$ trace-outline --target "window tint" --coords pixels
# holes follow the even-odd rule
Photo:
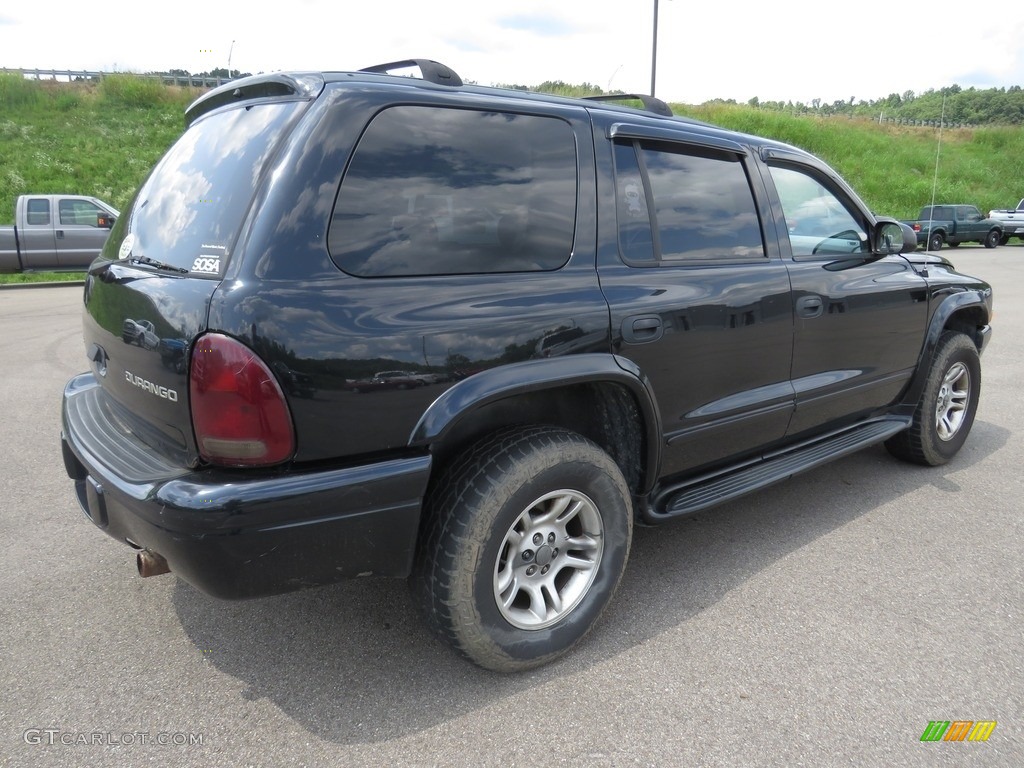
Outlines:
[[[31,199],[27,201],[26,223],[30,225],[45,225],[50,224],[50,204],[48,200],[44,199]]]
[[[793,257],[844,254],[868,252],[869,246],[864,224],[852,215],[840,199],[816,179],[803,171],[791,168],[775,166],[771,168],[771,175],[780,198],[788,230]]]
[[[93,203],[83,200],[60,200],[58,206],[59,220],[61,225],[84,225],[98,227],[97,217],[105,212]]]
[[[733,261],[765,257],[759,218],[744,166],[735,155],[667,144],[646,142],[635,145],[618,145],[615,150],[618,218],[620,248],[624,259],[631,264],[669,263],[687,260]],[[648,200],[653,201],[653,211],[648,210]]]
[[[614,150],[616,181],[617,217],[620,252],[627,263],[656,263],[647,196],[636,154],[635,147],[631,144],[615,143]]]
[[[285,130],[289,119],[303,106],[299,101],[268,104],[254,104],[213,113],[194,123],[167,152],[138,193],[129,215],[131,231],[136,236],[135,255],[143,255],[189,270],[200,257],[215,261],[221,266],[254,194],[259,176]]]
[[[410,106],[388,108],[373,119],[357,147],[340,188],[328,235],[328,248],[339,267],[358,276],[403,276],[552,270],[564,265],[572,248],[577,187],[575,145],[571,127],[559,119],[515,114]]]

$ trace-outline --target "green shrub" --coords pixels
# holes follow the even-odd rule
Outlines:
[[[106,103],[137,107],[153,107],[161,105],[168,100],[169,92],[159,79],[143,77],[131,74],[111,74],[103,77],[100,83],[100,96]]]
[[[19,74],[0,74],[0,104],[4,104],[6,108],[24,106],[31,106],[41,103],[43,98],[42,89],[39,82],[26,79]]]

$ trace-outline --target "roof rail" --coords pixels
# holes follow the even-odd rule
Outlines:
[[[638,100],[642,102],[644,110],[664,116],[671,117],[675,115],[667,103],[653,96],[645,94],[603,94],[601,95],[584,96],[583,99],[598,101],[611,101]]]
[[[364,68],[359,71],[366,72],[388,74],[391,70],[406,68],[415,66],[419,68],[423,80],[437,84],[456,87],[462,86],[463,82],[458,74],[448,67],[436,61],[418,58],[380,64]]]

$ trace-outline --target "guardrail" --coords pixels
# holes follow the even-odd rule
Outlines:
[[[24,77],[39,79],[48,79],[67,82],[91,80],[99,80],[106,76],[115,74],[122,75],[126,74],[138,77],[161,80],[164,84],[197,87],[214,87],[230,81],[233,78],[192,75],[177,75],[161,73],[133,73],[73,70],[11,68],[0,68],[0,73],[7,74],[19,74]]]

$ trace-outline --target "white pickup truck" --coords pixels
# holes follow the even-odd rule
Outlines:
[[[993,210],[989,212],[989,218],[999,220],[1003,225],[1003,232],[1001,244],[1005,245],[1011,237],[1016,237],[1024,242],[1024,198],[1018,204],[1017,209],[1011,209]]]
[[[15,226],[0,226],[0,272],[85,270],[100,252],[119,213],[114,207],[93,197],[72,195],[21,195],[15,203]]]

